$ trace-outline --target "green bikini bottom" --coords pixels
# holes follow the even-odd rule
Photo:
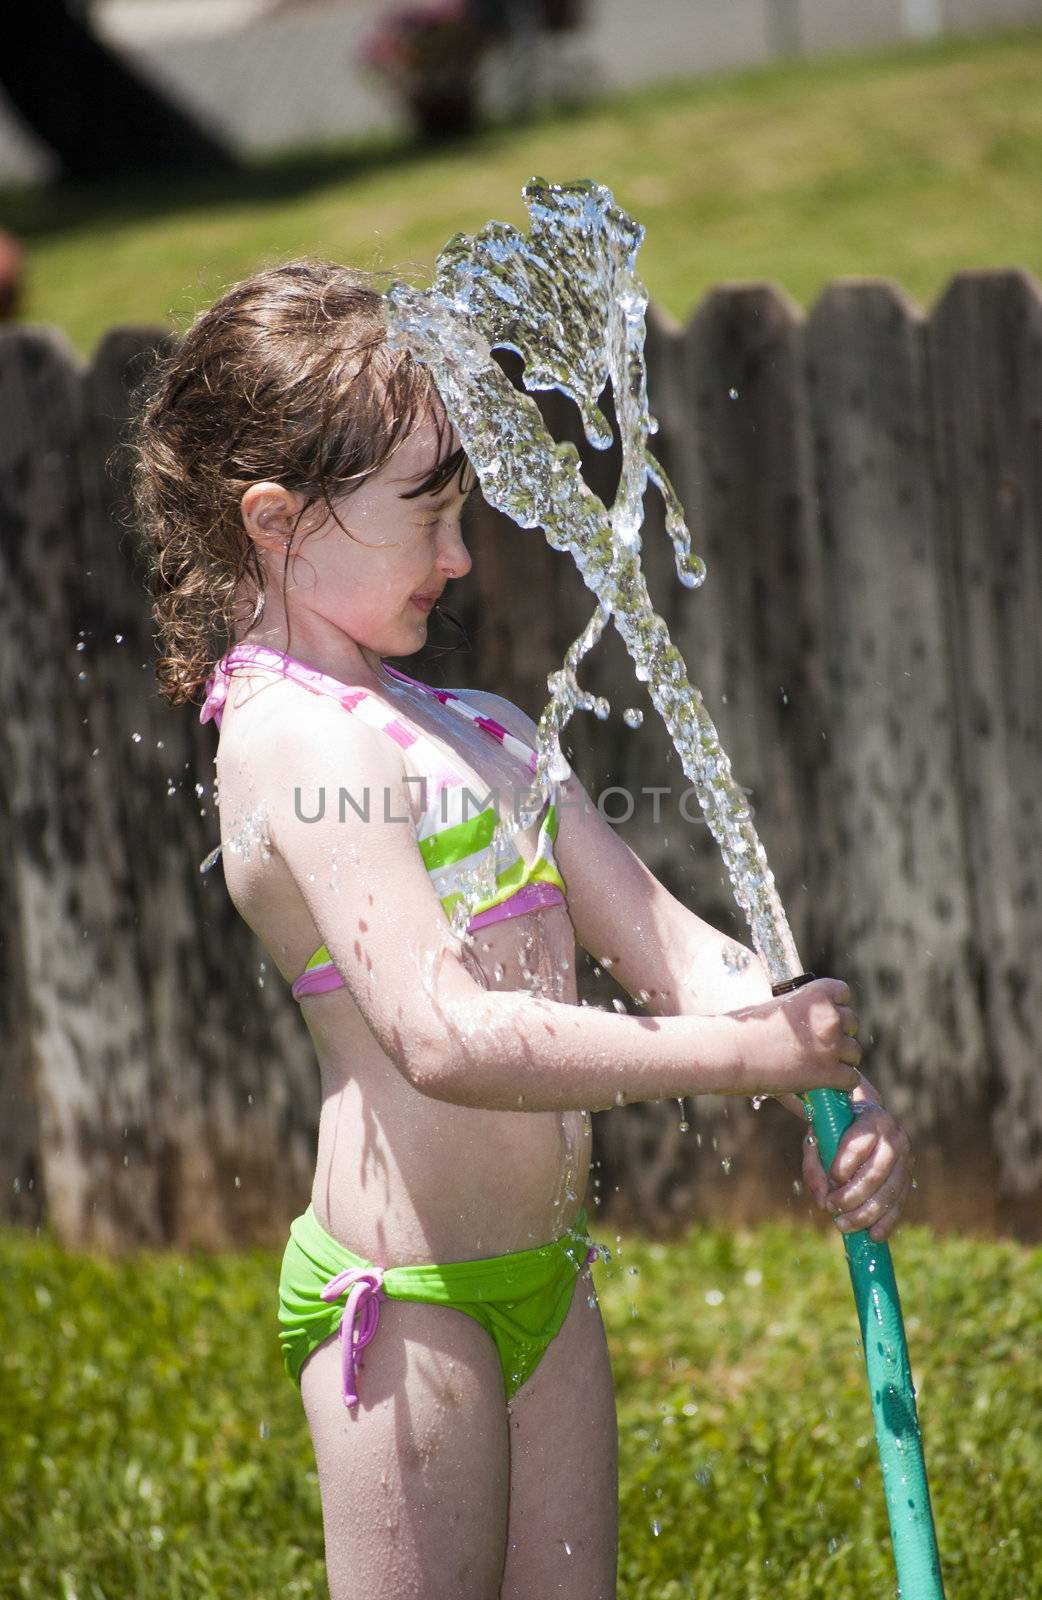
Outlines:
[[[508,1401],[532,1373],[567,1316],[577,1275],[597,1253],[588,1236],[585,1208],[568,1233],[540,1247],[498,1256],[446,1263],[380,1268],[349,1252],[324,1230],[309,1207],[293,1221],[281,1268],[278,1313],[280,1345],[287,1374],[299,1384],[302,1365],[313,1350],[339,1329],[344,1403],[351,1408],[358,1403],[355,1369],[360,1353],[376,1333],[382,1298],[448,1306],[473,1318],[485,1328],[497,1346]]]

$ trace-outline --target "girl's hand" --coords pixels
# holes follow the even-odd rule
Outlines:
[[[803,1179],[819,1206],[831,1212],[841,1233],[850,1233],[868,1227],[870,1239],[879,1243],[893,1232],[911,1187],[910,1141],[904,1130],[880,1104],[877,1092],[864,1079],[852,1096],[853,1106],[864,1106],[841,1139],[827,1179],[813,1133],[804,1142]]]
[[[851,995],[845,981],[822,977],[784,996],[730,1013],[740,1024],[743,1068],[749,1085],[740,1091],[755,1095],[800,1094],[819,1087],[854,1092],[860,1080],[856,1069],[863,1053],[855,1036],[859,1021],[848,1003]]]

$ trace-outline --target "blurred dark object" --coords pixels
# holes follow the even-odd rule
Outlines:
[[[16,316],[24,283],[24,252],[18,240],[5,230],[0,229],[0,321],[11,320]]]
[[[543,31],[553,33],[570,31],[580,27],[585,19],[586,7],[586,0],[537,0],[537,10]]]
[[[419,135],[427,140],[470,133],[478,123],[478,68],[493,40],[493,32],[478,21],[468,0],[438,0],[428,5],[397,8],[387,13],[364,39],[358,54],[359,63],[389,84],[404,103]]]
[[[585,19],[587,0],[471,0],[470,14],[478,25],[499,37],[509,37],[527,26],[537,31],[554,33],[568,31],[579,27]]]
[[[33,0],[6,8],[0,63],[0,83],[19,114],[59,158],[64,175],[77,179],[119,177],[134,173],[188,169],[229,169],[238,165],[227,147],[140,77],[126,61],[102,45],[82,18],[79,0]]]

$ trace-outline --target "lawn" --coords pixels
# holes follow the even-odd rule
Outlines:
[[[467,144],[422,151],[391,139],[263,163],[232,180],[0,196],[0,218],[21,232],[31,250],[27,319],[59,325],[78,348],[88,352],[107,327],[124,322],[184,321],[230,282],[269,262],[311,253],[422,278],[448,234],[497,218],[523,223],[520,187],[535,172],[555,181],[586,175],[605,182],[648,229],[642,265],[652,296],[680,320],[686,317],[709,286],[726,280],[770,278],[806,307],[830,279],[846,273],[896,278],[925,308],[960,268],[1019,265],[1042,275],[1042,30],[1037,28],[780,65],[647,90],[519,127],[489,130]]]
[[[8,1600],[321,1600],[325,1594],[316,1478],[299,1398],[279,1367],[273,1314],[277,1259],[262,1251],[218,1257],[140,1254],[119,1266],[11,1231],[0,1236],[4,1294],[0,1325],[0,1593]],[[620,1405],[622,1533],[620,1600],[882,1600],[894,1592],[880,1477],[840,1240],[790,1226],[773,1224],[749,1233],[702,1227],[673,1245],[607,1237],[616,1253],[596,1271],[612,1349]],[[1042,1363],[1042,1251],[1004,1242],[946,1238],[908,1227],[895,1243],[949,1600],[1042,1600]]]

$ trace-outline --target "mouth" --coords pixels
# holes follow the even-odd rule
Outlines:
[[[440,597],[440,593],[435,595],[414,595],[410,597],[411,603],[426,614],[430,612],[437,603]]]

